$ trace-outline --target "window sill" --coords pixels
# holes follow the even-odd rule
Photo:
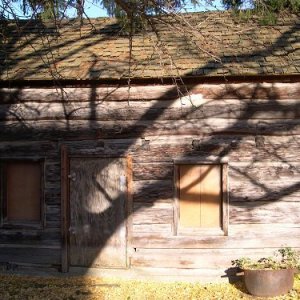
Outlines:
[[[177,231],[177,236],[218,236],[224,236],[226,235],[222,228],[178,228]]]

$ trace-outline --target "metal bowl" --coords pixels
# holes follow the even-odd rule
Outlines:
[[[293,288],[294,278],[294,269],[280,269],[278,270],[244,270],[244,277],[245,285],[249,293],[255,296],[266,297],[272,297],[282,295],[287,293]]]

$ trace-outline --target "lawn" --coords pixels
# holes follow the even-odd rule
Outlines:
[[[0,300],[15,299],[25,300],[28,299],[67,299],[71,300],[80,299],[84,299],[93,300],[91,299],[104,300],[110,299],[117,300],[149,300],[172,299],[176,300],[201,299],[205,300],[210,299],[260,299],[252,297],[246,293],[242,283],[238,283],[234,285],[225,283],[219,284],[206,284],[206,285],[191,283],[162,283],[146,281],[142,281],[110,279],[103,279],[91,277],[53,278],[20,276],[16,275],[0,275]],[[271,299],[300,299],[300,276],[295,279],[294,289],[288,295],[274,298]]]

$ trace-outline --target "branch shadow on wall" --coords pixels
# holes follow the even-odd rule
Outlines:
[[[178,99],[178,86],[171,88],[160,99],[170,98],[168,104],[164,106],[158,101],[142,113],[136,107],[132,108],[132,115],[137,114],[140,119],[128,121],[126,116],[118,115],[118,108],[108,109],[107,115],[117,115],[121,118],[113,124],[104,124],[98,109],[97,86],[91,86],[88,108],[89,114],[86,128],[75,127],[73,121],[80,121],[80,107],[72,112],[59,117],[68,121],[57,124],[38,127],[29,122],[17,117],[12,103],[21,100],[22,89],[3,92],[0,99],[7,99],[7,106],[1,114],[1,119],[15,120],[10,127],[7,122],[1,123],[1,139],[7,141],[18,136],[23,140],[32,140],[46,137],[50,140],[59,141],[66,139],[66,144],[72,148],[72,143],[81,144],[76,138],[82,136],[88,140],[97,140],[104,146],[91,153],[102,157],[131,155],[133,159],[133,197],[132,218],[133,226],[138,227],[142,223],[135,223],[135,218],[143,209],[153,223],[147,225],[166,224],[171,226],[173,214],[173,158],[195,157],[205,161],[212,156],[217,159],[229,156],[230,162],[230,223],[235,224],[259,223],[262,221],[272,223],[286,221],[286,214],[290,213],[290,223],[297,223],[299,212],[297,196],[300,188],[299,177],[300,172],[298,164],[291,163],[297,159],[299,120],[299,101],[279,101],[283,96],[277,89],[276,85],[256,83],[250,88],[244,85],[234,88],[230,85],[214,93],[209,102],[198,105],[193,104],[192,94],[202,93],[197,84],[188,84],[189,94],[185,95],[190,103],[188,108],[177,108],[173,105]],[[120,200],[119,196],[114,199],[105,195],[105,188],[97,179],[97,174],[91,178],[94,186],[103,197],[109,198],[109,207],[99,213],[87,212],[90,219],[107,220],[112,218],[120,208]],[[114,233],[125,224],[129,216],[125,214],[122,218],[115,218],[109,231],[94,234],[92,247],[99,253],[104,249]],[[131,247],[136,248],[147,240],[146,247],[151,247],[153,232],[142,232],[132,239]],[[166,139],[161,144],[154,140],[171,134],[188,136],[187,141],[172,144]],[[296,29],[292,29],[280,37],[270,51],[281,47]],[[160,241],[172,239],[172,233],[170,229],[167,239],[163,234],[158,238]],[[203,242],[212,243],[221,237],[203,238]],[[242,56],[238,59],[241,63],[249,61],[249,56]],[[114,144],[111,139],[124,139],[124,143]],[[269,213],[263,218],[270,204],[275,215]],[[96,257],[89,257],[90,263],[86,266],[91,266]],[[147,165],[155,158],[156,167]],[[89,73],[95,74],[93,63]],[[109,159],[106,164],[102,165],[103,169],[108,168]],[[157,203],[169,208],[162,210]],[[272,160],[276,162],[274,167],[270,167]],[[34,108],[38,116],[40,108]],[[138,170],[135,166],[140,166],[144,172]],[[287,144],[290,149],[287,157]],[[300,94],[299,87],[295,94]],[[284,177],[289,179],[283,183]],[[82,199],[89,196],[83,194]],[[186,73],[185,77],[193,76]],[[84,150],[80,153],[85,156]]]

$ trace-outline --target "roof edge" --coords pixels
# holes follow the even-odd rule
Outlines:
[[[176,77],[154,78],[138,78],[106,79],[97,79],[75,80],[70,79],[52,80],[0,80],[0,88],[24,88],[43,87],[47,88],[56,87],[78,87],[101,86],[124,86],[133,85],[137,86],[146,85],[168,85],[176,83],[179,85],[212,84],[239,83],[278,82],[283,82],[287,83],[291,82],[300,82],[300,74],[288,74],[284,75],[243,75],[221,76],[215,76],[207,77],[203,76],[195,77],[182,77],[174,78]]]

